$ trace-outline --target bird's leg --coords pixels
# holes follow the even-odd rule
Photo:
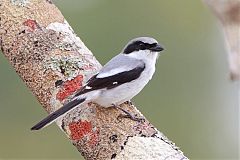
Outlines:
[[[125,113],[127,115],[125,115],[121,117],[128,118],[129,118],[134,121],[142,121],[145,119],[142,117],[137,117],[133,115],[128,111],[114,104],[112,104],[114,108],[115,107],[117,109],[118,109]]]
[[[125,102],[127,104],[132,106],[133,104],[133,102],[132,102],[129,100]]]

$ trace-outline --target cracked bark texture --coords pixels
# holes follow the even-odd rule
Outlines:
[[[203,0],[210,8],[213,13],[214,13],[221,23],[221,25],[224,35],[226,46],[228,53],[229,64],[230,72],[230,78],[233,80],[240,80],[240,0]]]
[[[67,102],[73,93],[83,85],[89,77],[96,73],[101,67],[100,63],[96,60],[92,53],[74,33],[72,29],[66,21],[61,13],[50,0],[0,0],[0,45],[2,51],[16,71],[37,98],[47,112],[50,113],[61,107],[63,103]],[[112,108],[104,108],[92,103],[90,103],[84,106],[78,107],[63,117],[58,119],[56,123],[68,137],[85,159],[93,160],[94,159],[134,159],[139,160],[143,159],[170,160],[180,160],[187,159],[180,150],[151,124],[146,120],[143,122],[137,122],[124,118],[117,118],[122,112]],[[125,109],[141,117],[142,115],[131,102],[120,105]]]

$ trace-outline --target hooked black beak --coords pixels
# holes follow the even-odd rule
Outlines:
[[[155,52],[159,52],[165,49],[159,44],[156,44],[156,45],[150,48],[150,50]]]

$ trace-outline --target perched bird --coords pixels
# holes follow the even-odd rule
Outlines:
[[[127,114],[131,119],[135,120],[135,117],[125,110],[117,106],[131,99],[138,94],[151,79],[155,71],[155,67],[156,61],[159,55],[159,52],[163,50],[163,48],[154,38],[146,37],[140,37],[132,40],[125,46],[121,53],[116,56],[109,61],[98,73],[90,78],[85,85],[78,91],[76,93],[70,101],[62,107],[49,115],[41,121],[31,128],[31,130],[38,130],[42,128],[48,124],[55,121],[58,117],[62,116],[80,104],[91,102],[94,102],[98,104],[103,107],[115,107],[121,110]]]

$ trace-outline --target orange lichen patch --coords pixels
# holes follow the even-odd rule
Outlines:
[[[23,25],[24,25],[29,27],[29,31],[33,32],[38,26],[37,22],[34,20],[29,19],[27,20],[24,22],[23,21]]]
[[[87,121],[80,121],[78,122],[73,122],[69,124],[69,128],[71,133],[70,135],[72,140],[80,140],[86,135],[90,133],[92,133],[92,123]]]
[[[96,146],[99,140],[99,131],[96,131],[91,134],[90,135],[89,145],[94,146]]]
[[[72,140],[76,140],[78,141],[83,139],[81,138],[87,138],[85,139],[86,141],[88,146],[92,147],[97,145],[99,141],[99,129],[94,131],[93,127],[91,122],[85,121],[80,121],[76,122],[73,122],[68,125],[70,132],[70,136]]]
[[[62,101],[70,95],[81,88],[82,87],[83,75],[79,75],[74,78],[75,79],[69,80],[63,83],[63,86],[59,91],[56,96],[57,99],[61,101]]]

